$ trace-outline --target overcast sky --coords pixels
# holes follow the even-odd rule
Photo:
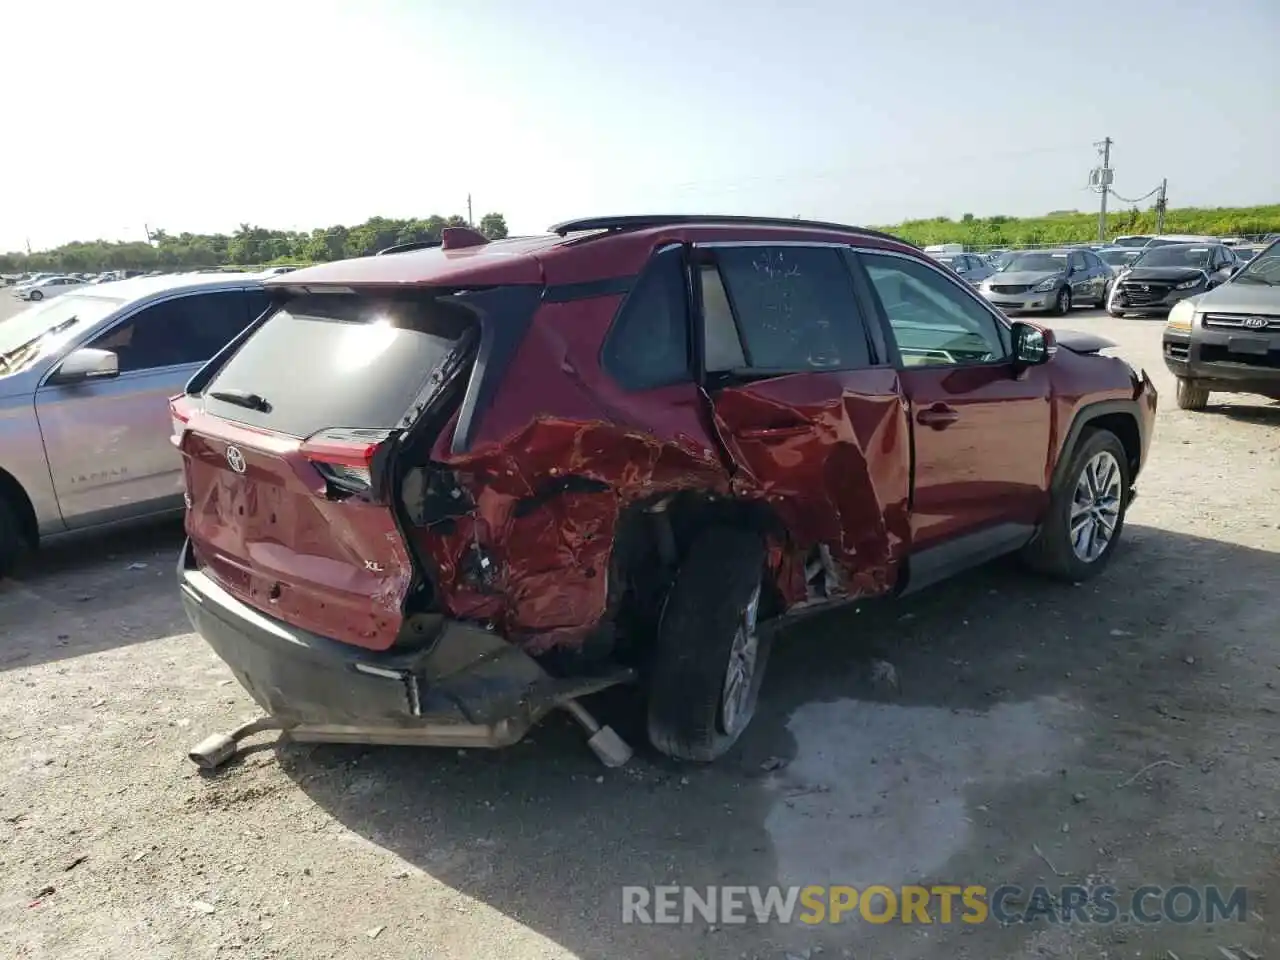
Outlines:
[[[494,0],[267,0],[197,4],[160,0],[114,0],[108,3],[19,0],[4,6],[0,84],[6,109],[0,144],[0,250],[50,246],[73,239],[142,239],[144,223],[174,232],[231,231],[240,222],[297,230],[387,216],[464,213],[469,192],[476,212],[502,211],[514,232],[532,232],[567,217],[603,213],[698,211],[795,215],[872,224],[933,215],[1037,214],[1056,209],[1096,209],[1096,197],[1084,188],[1096,141],[1111,135],[1118,193],[1140,197],[1167,175],[1172,206],[1280,202],[1280,0],[1040,3],[1012,0],[598,2]]]

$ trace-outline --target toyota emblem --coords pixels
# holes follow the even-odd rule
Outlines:
[[[1262,329],[1268,326],[1268,318],[1259,316],[1245,317],[1242,321],[1242,326],[1251,329]]]
[[[245,473],[246,469],[246,461],[241,451],[236,447],[232,445],[228,445],[225,452],[226,459],[228,464],[233,471],[239,474]]]

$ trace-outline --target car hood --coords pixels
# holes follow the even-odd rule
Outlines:
[[[1131,269],[1126,275],[1124,279],[1135,281],[1173,281],[1180,282],[1204,276],[1206,272],[1200,268],[1188,267],[1140,267]]]
[[[1253,283],[1246,281],[1234,280],[1196,298],[1197,309],[1205,311],[1216,311],[1228,313],[1255,313],[1280,316],[1280,287]]]
[[[1116,346],[1115,342],[1091,333],[1071,330],[1056,330],[1055,335],[1056,342],[1060,346],[1078,354],[1092,354],[1108,348]]]
[[[1063,274],[1059,271],[1014,271],[1010,272],[997,272],[989,278],[993,284],[1010,285],[1034,285],[1050,278],[1060,278]]]

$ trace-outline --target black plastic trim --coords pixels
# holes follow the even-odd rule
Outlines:
[[[393,245],[376,251],[375,256],[390,255],[424,249],[428,249],[441,247],[443,243],[443,239],[433,239],[435,240],[413,241]]]
[[[531,324],[540,302],[543,290],[539,287],[530,285],[510,285],[468,293],[463,298],[463,303],[477,314],[480,320],[481,333],[479,346],[452,440],[451,454],[460,455],[469,451],[480,421],[500,386],[509,365]]]
[[[637,277],[633,275],[589,281],[556,285],[545,288],[542,298],[545,303],[563,303],[600,297],[624,295],[630,292],[637,282]]]
[[[1121,413],[1132,417],[1139,435],[1139,456],[1147,447],[1147,439],[1143,433],[1144,423],[1141,413],[1141,408],[1137,400],[1118,399],[1094,402],[1080,409],[1073,420],[1062,446],[1053,470],[1051,491],[1057,489],[1064,477],[1067,468],[1084,430],[1090,423],[1101,417],[1116,413]]]
[[[899,588],[899,595],[906,595],[951,577],[960,572],[1017,550],[1029,542],[1036,533],[1036,527],[1030,524],[1003,523],[952,539],[909,556],[906,567],[907,577],[905,584]]]

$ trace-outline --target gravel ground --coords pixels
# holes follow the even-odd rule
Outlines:
[[[1222,398],[1203,415],[1178,412],[1159,353],[1159,322],[1109,319],[1091,311],[1059,323],[1113,337],[1128,360],[1151,371],[1163,394],[1155,443],[1120,553],[1103,579],[1076,588],[1040,582],[1002,561],[898,604],[872,604],[793,627],[776,647],[759,715],[737,750],[712,768],[681,769],[644,751],[620,772],[601,769],[567,721],[550,721],[526,743],[501,752],[265,745],[217,775],[197,774],[183,754],[193,741],[253,714],[253,705],[183,619],[171,572],[180,532],[168,526],[50,550],[0,594],[0,955],[74,958],[441,958],[696,957],[1059,958],[1278,956],[1280,769],[1276,584],[1280,584],[1280,407],[1255,398]],[[1143,883],[1248,886],[1248,922],[1186,925],[727,926],[644,927],[620,924],[621,884],[1080,883],[1102,879],[1130,889]],[[638,742],[628,696],[612,696],[599,708]],[[900,688],[873,682],[875,659],[894,664]]]

